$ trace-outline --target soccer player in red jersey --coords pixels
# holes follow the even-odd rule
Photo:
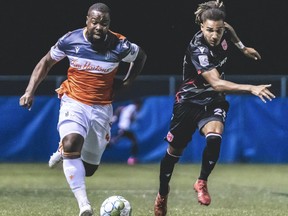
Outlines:
[[[228,57],[228,52],[230,45],[234,43],[246,56],[258,61],[261,57],[255,49],[244,46],[237,36],[233,28],[224,21],[226,16],[224,4],[218,0],[214,1],[210,1],[200,4],[196,12],[196,23],[200,25],[200,31],[194,35],[188,46],[184,57],[183,72],[183,82],[179,90],[176,94],[170,128],[165,139],[169,143],[165,156],[162,158],[160,166],[160,184],[154,207],[154,212],[155,216],[165,216],[167,212],[167,205],[169,190],[170,190],[169,183],[173,173],[174,166],[178,161],[190,141],[197,128],[206,139],[206,144],[202,156],[202,164],[200,174],[194,186],[199,203],[203,205],[209,205],[211,201],[207,186],[207,181],[210,174],[218,161],[224,125],[229,106],[229,104],[225,97],[225,92],[243,92],[250,93],[257,96],[264,102],[271,100],[276,96],[267,89],[272,85],[259,85],[239,84],[224,80],[224,70]]]

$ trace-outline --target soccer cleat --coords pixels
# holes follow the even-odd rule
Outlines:
[[[56,152],[55,152],[51,155],[49,160],[48,165],[51,168],[53,168],[63,160],[62,152],[63,150],[63,145],[60,143],[58,148]]]
[[[94,214],[93,215],[93,210],[90,204],[87,204],[85,205],[81,207],[80,206],[80,211],[79,216],[93,216]]]
[[[199,179],[195,182],[194,187],[194,189],[197,194],[198,200],[198,201],[201,205],[205,205],[208,206],[211,202],[211,198],[208,191],[207,185],[207,181]]]
[[[166,216],[167,212],[167,208],[168,194],[165,196],[161,196],[158,192],[154,205],[154,215],[157,216]]]

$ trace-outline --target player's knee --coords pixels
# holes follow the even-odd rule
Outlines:
[[[206,142],[208,150],[215,152],[220,152],[220,149],[222,138],[221,134],[212,133],[208,133],[206,136]]]
[[[177,157],[177,158],[181,157],[184,150],[185,149],[179,148],[175,148],[171,146],[173,145],[169,145],[167,151],[167,153],[173,157]]]
[[[206,141],[208,146],[219,145],[221,144],[222,138],[221,134],[212,133],[208,133],[206,136]]]
[[[178,162],[182,154],[182,151],[172,151],[176,149],[171,150],[171,147],[169,147],[166,152],[166,154],[164,158],[162,159],[163,163],[174,164]]]
[[[64,152],[68,152],[66,153],[73,152],[78,152],[80,153],[82,148],[83,142],[84,144],[84,138],[79,134],[73,133],[65,136],[62,140]]]
[[[84,166],[85,170],[85,176],[88,177],[92,176],[96,171],[98,169],[99,165],[95,165],[87,163],[88,162],[83,161]]]
[[[63,158],[70,159],[80,158],[80,154],[81,156],[80,152],[65,152],[64,150],[63,154]]]

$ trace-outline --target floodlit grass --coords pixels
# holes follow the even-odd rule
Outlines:
[[[265,216],[281,216],[288,215],[288,165],[269,165],[263,164],[259,165],[245,164],[218,164],[210,177],[208,187],[213,200],[210,206],[200,206],[197,202],[195,193],[191,188],[199,174],[200,164],[177,164],[170,185],[171,189],[168,204],[168,216]],[[0,216],[77,216],[79,213],[76,201],[66,182],[61,166],[52,170],[48,168],[47,164],[2,164],[0,166]],[[158,188],[159,164],[150,164],[131,166],[124,164],[102,164],[93,177],[87,178],[88,195],[95,211],[95,215],[98,216],[101,203],[108,197],[112,195],[121,195],[130,201],[133,209],[133,216],[152,216],[154,202]]]

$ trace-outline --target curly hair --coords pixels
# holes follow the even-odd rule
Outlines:
[[[105,13],[109,13],[110,15],[111,11],[110,9],[106,4],[102,3],[96,3],[91,6],[90,7],[88,11],[88,16],[90,15],[92,10],[94,10],[99,11]]]
[[[198,5],[198,7],[195,13],[194,13],[196,17],[195,19],[195,23],[199,25],[208,19],[218,21],[218,20],[222,20],[224,21],[226,17],[225,7],[223,2],[220,2],[220,0],[217,0],[213,1],[209,1]]]

